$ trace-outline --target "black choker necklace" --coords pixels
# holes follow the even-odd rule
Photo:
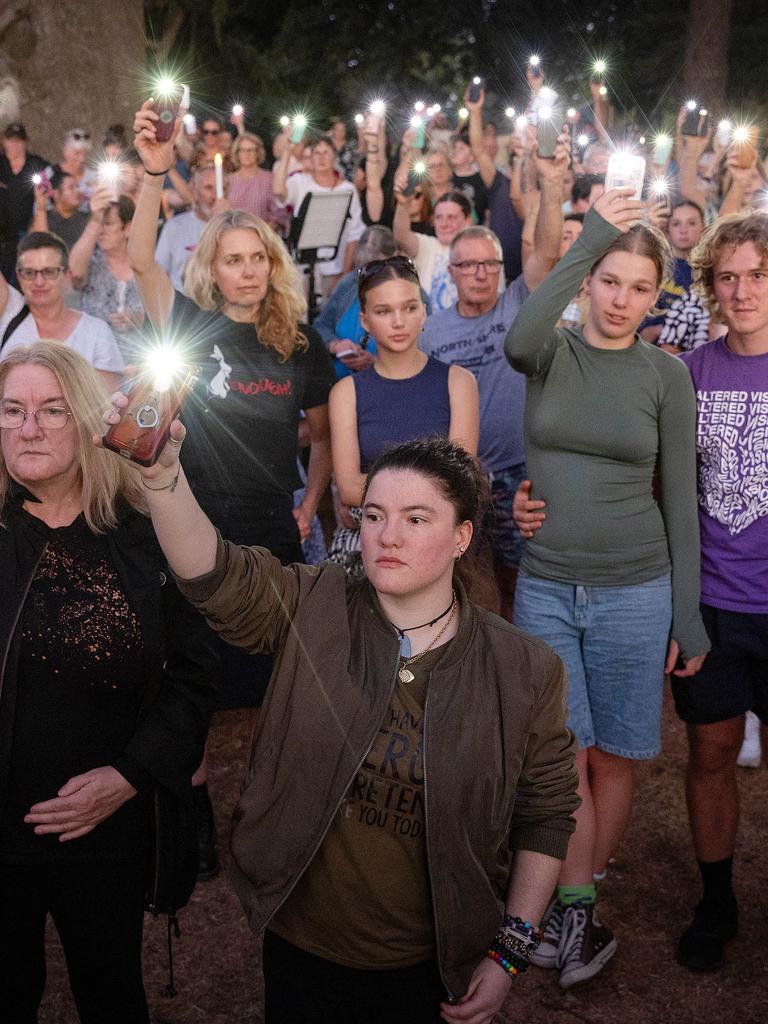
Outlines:
[[[407,659],[411,654],[411,647],[410,638],[404,635],[408,632],[434,626],[439,621],[451,612],[456,600],[455,592],[452,592],[452,600],[448,607],[441,613],[432,620],[417,626],[400,628],[393,624],[400,641],[400,656]]]

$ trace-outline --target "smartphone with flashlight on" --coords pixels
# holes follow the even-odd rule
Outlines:
[[[196,371],[188,371],[175,380],[173,375],[150,371],[142,374],[128,392],[128,404],[122,414],[119,422],[110,426],[102,440],[104,447],[140,465],[147,467],[154,465],[168,440],[172,423],[179,413],[185,399],[197,380]]]
[[[480,99],[481,93],[485,86],[485,82],[483,78],[479,76],[474,76],[468,90],[468,100],[472,103],[477,103]]]
[[[160,118],[156,124],[156,139],[160,142],[168,141],[172,135],[176,117],[183,116],[188,112],[190,104],[190,90],[188,85],[184,84],[179,86],[175,85],[161,91],[160,96],[153,101],[153,108]]]
[[[546,159],[553,159],[559,134],[555,114],[551,109],[541,107],[538,113],[538,121],[536,130],[537,146],[537,155]]]
[[[424,176],[426,172],[426,164],[422,161],[417,161],[411,168],[408,173],[406,184],[402,192],[402,196],[409,197],[413,195],[417,186]]]
[[[681,134],[690,137],[703,137],[708,134],[710,125],[710,120],[708,112],[704,108],[699,109],[698,104],[691,108],[690,101],[686,106],[686,113],[685,118],[681,127]]]

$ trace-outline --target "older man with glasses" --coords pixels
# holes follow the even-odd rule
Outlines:
[[[25,237],[18,246],[16,272],[22,294],[0,277],[0,359],[4,358],[13,350],[41,339],[61,342],[78,351],[98,371],[108,393],[114,391],[122,379],[124,363],[111,328],[101,319],[67,307],[65,299],[71,279],[68,263],[68,252],[65,243],[53,233],[33,232]]]
[[[561,187],[568,160],[568,149],[561,141],[553,159],[537,159],[542,199],[535,234],[534,251],[525,264],[523,272],[499,295],[504,259],[499,237],[486,227],[475,226],[459,231],[451,241],[448,268],[458,296],[456,304],[427,318],[420,345],[425,353],[446,363],[456,363],[470,370],[478,381],[480,404],[480,436],[478,456],[491,481],[493,512],[489,531],[496,577],[501,595],[501,613],[511,621],[518,567],[522,552],[522,541],[512,516],[513,495],[525,476],[523,417],[525,401],[525,379],[506,363],[503,345],[508,330],[525,298],[543,279],[558,259],[562,230]]]

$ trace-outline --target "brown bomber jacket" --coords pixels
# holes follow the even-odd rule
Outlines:
[[[219,539],[216,567],[210,574],[178,585],[226,641],[254,652],[273,652],[276,661],[252,747],[242,794],[234,813],[232,843],[234,884],[254,932],[261,932],[288,895],[317,850],[382,721],[393,689],[400,655],[397,633],[382,615],[370,584],[349,584],[343,570],[335,565],[283,567],[266,549],[239,547]],[[424,720],[424,759],[426,838],[440,970],[450,998],[460,997],[501,922],[512,857],[518,848],[564,858],[577,804],[573,738],[565,725],[565,679],[562,663],[547,646],[471,603],[460,587],[461,619],[458,634],[430,677]]]

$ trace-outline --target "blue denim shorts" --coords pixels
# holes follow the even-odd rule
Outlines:
[[[515,623],[520,629],[544,640],[564,661],[568,678],[568,725],[577,737],[582,748],[593,747],[629,759],[648,759],[659,755],[661,748],[660,725],[663,695],[664,667],[672,616],[671,581],[669,574],[641,584],[626,586],[580,586],[547,580],[520,572],[515,597]]]
[[[486,523],[494,560],[506,568],[517,568],[521,561],[524,543],[514,520],[512,512],[515,493],[520,485],[526,478],[526,464],[519,464],[508,468],[488,473],[491,490],[491,498],[492,504]]]

